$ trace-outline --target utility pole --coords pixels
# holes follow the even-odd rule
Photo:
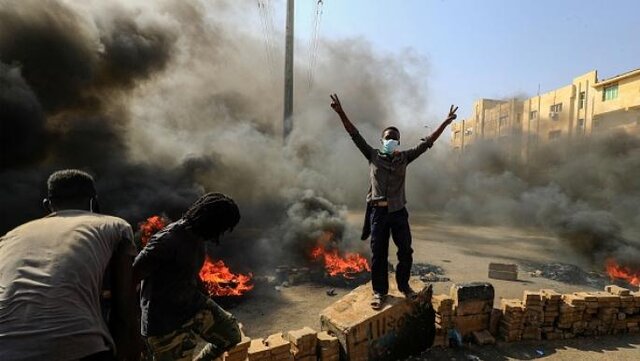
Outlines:
[[[285,49],[284,90],[284,104],[283,127],[283,139],[285,143],[292,130],[293,126],[292,114],[293,112],[293,75],[294,45],[294,0],[287,0],[286,31],[285,42],[286,40]]]

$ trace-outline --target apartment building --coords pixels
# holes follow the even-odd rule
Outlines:
[[[481,99],[474,102],[471,116],[452,125],[452,145],[455,151],[468,153],[473,147],[473,143],[482,140],[499,142],[509,153],[527,158],[536,147],[549,142],[564,141],[607,131],[620,130],[640,134],[640,68],[606,79],[598,80],[596,70],[574,78],[571,84],[527,99],[494,100],[488,99]]]

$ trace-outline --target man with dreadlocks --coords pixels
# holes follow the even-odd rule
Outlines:
[[[205,259],[205,241],[212,241],[217,244],[222,234],[233,229],[240,220],[239,209],[232,199],[220,193],[208,193],[201,197],[191,206],[180,220],[170,224],[152,237],[134,261],[133,269],[135,281],[142,280],[141,307],[141,332],[146,338],[149,347],[157,361],[181,360],[191,360],[199,337],[208,342],[196,359],[201,360],[214,360],[240,341],[241,333],[236,319],[201,292],[199,273]]]

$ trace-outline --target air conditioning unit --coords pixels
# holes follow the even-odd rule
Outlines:
[[[549,117],[553,119],[556,119],[558,117],[558,113],[556,112],[551,111],[549,114]]]
[[[473,129],[471,126],[469,129],[468,127],[465,131],[465,135],[471,135],[473,133]]]

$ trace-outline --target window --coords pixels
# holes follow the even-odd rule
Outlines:
[[[578,107],[579,109],[583,109],[585,105],[586,97],[586,93],[583,91],[579,93],[579,98]]]
[[[531,111],[530,110],[529,117],[530,120],[538,118],[537,117],[537,111],[535,110]]]
[[[499,126],[501,127],[506,125],[508,121],[508,115],[504,115],[499,118]]]
[[[458,139],[460,137],[460,133],[462,133],[458,130],[459,131],[455,131],[454,134],[454,139]]]
[[[581,129],[584,128],[585,120],[583,119],[578,119],[577,126],[577,128]]]
[[[558,103],[553,105],[550,107],[550,112],[558,113],[562,112],[562,103]]]
[[[608,86],[603,89],[603,92],[602,101],[612,100],[617,98],[618,96],[618,84],[613,84],[615,85]]]
[[[561,134],[561,130],[552,130],[554,131],[550,131],[548,135],[550,140],[552,140],[560,138]]]

